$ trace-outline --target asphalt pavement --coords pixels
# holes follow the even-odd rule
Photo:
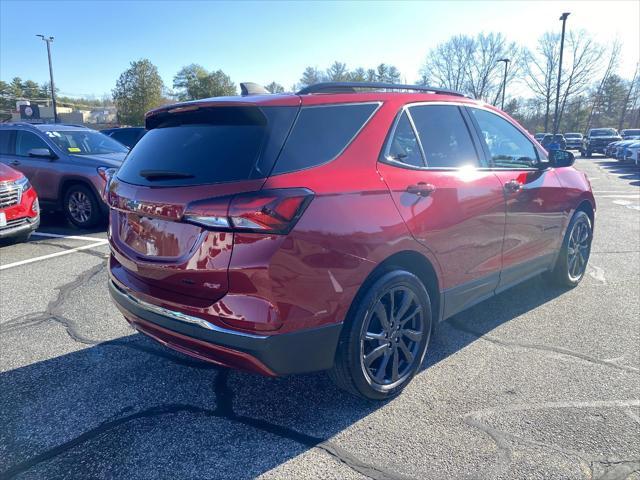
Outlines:
[[[575,290],[549,287],[541,277],[533,279],[439,325],[427,355],[424,368],[400,397],[385,403],[364,402],[337,390],[323,373],[274,379],[218,368],[168,350],[132,330],[114,307],[107,292],[105,231],[83,232],[69,228],[59,215],[45,215],[41,229],[27,244],[0,246],[0,478],[43,479],[152,479],[258,478],[325,479],[528,479],[549,478],[640,479],[640,170],[600,157],[575,163],[590,176],[597,200],[596,231],[588,274]]]

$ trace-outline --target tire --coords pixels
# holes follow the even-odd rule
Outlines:
[[[66,218],[75,226],[83,229],[93,227],[99,223],[101,219],[100,207],[97,198],[90,188],[81,184],[74,184],[66,189],[63,200],[63,208]]]
[[[562,246],[554,267],[549,274],[550,279],[557,285],[572,288],[578,285],[583,278],[585,274],[590,254],[593,235],[592,224],[588,215],[583,211],[580,210],[575,213],[570,222],[563,240]]]
[[[586,150],[585,154],[586,158],[591,158],[592,156],[592,152],[590,150]]]
[[[399,394],[410,382],[421,366],[430,339],[432,320],[430,298],[423,284],[415,275],[403,270],[394,270],[385,273],[368,287],[363,294],[357,296],[341,335],[337,349],[335,363],[329,375],[337,386],[356,396],[371,400],[386,400]],[[389,318],[391,309],[394,315]]]

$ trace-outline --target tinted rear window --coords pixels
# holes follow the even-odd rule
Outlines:
[[[595,129],[590,131],[590,136],[616,136],[618,132],[614,129]]]
[[[117,174],[119,179],[128,183],[153,186],[182,186],[230,182],[264,177],[273,164],[295,117],[298,107],[220,107],[200,109],[196,111],[173,114],[163,114],[151,119],[147,126],[152,128],[133,148]],[[162,172],[174,172],[181,175],[167,178],[141,176],[145,171]]]
[[[301,109],[294,126],[274,169],[272,174],[280,174],[305,169],[326,163],[332,160],[343,151],[372,115],[380,104],[372,103],[370,104],[351,104],[305,107]]]
[[[3,129],[0,132],[0,154],[11,154],[12,147],[11,144],[12,131]]]
[[[563,135],[565,136],[564,137],[568,139],[582,138],[582,135],[578,133],[567,133]]]

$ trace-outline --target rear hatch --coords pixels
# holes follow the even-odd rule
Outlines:
[[[248,201],[238,194],[259,191],[275,162],[299,110],[299,97],[291,97],[288,105],[262,106],[243,104],[187,104],[155,112],[147,118],[148,133],[138,142],[109,184],[106,196],[111,209],[110,238],[113,253],[112,272],[133,287],[148,294],[168,300],[188,296],[191,303],[215,301],[226,293],[228,288],[228,268],[233,247],[233,229],[228,218],[230,208],[257,203],[251,196]],[[268,222],[261,222],[263,215],[256,220],[248,215],[247,228],[264,227]]]

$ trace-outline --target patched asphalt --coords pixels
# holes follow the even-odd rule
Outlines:
[[[106,237],[104,229],[86,233],[68,227],[59,215],[47,216],[40,232],[81,238],[33,236],[28,244],[0,246],[0,265],[17,265],[0,271],[0,478],[181,478],[403,479],[528,478],[640,479],[640,170],[602,157],[576,162],[590,177],[598,204],[595,236],[588,274],[577,289],[565,290],[549,286],[542,277],[532,279],[439,325],[421,372],[399,398],[385,403],[364,402],[336,389],[323,373],[274,379],[219,368],[177,354],[132,331],[108,297],[106,263],[108,247],[104,244],[24,264],[18,262],[90,245]]]

